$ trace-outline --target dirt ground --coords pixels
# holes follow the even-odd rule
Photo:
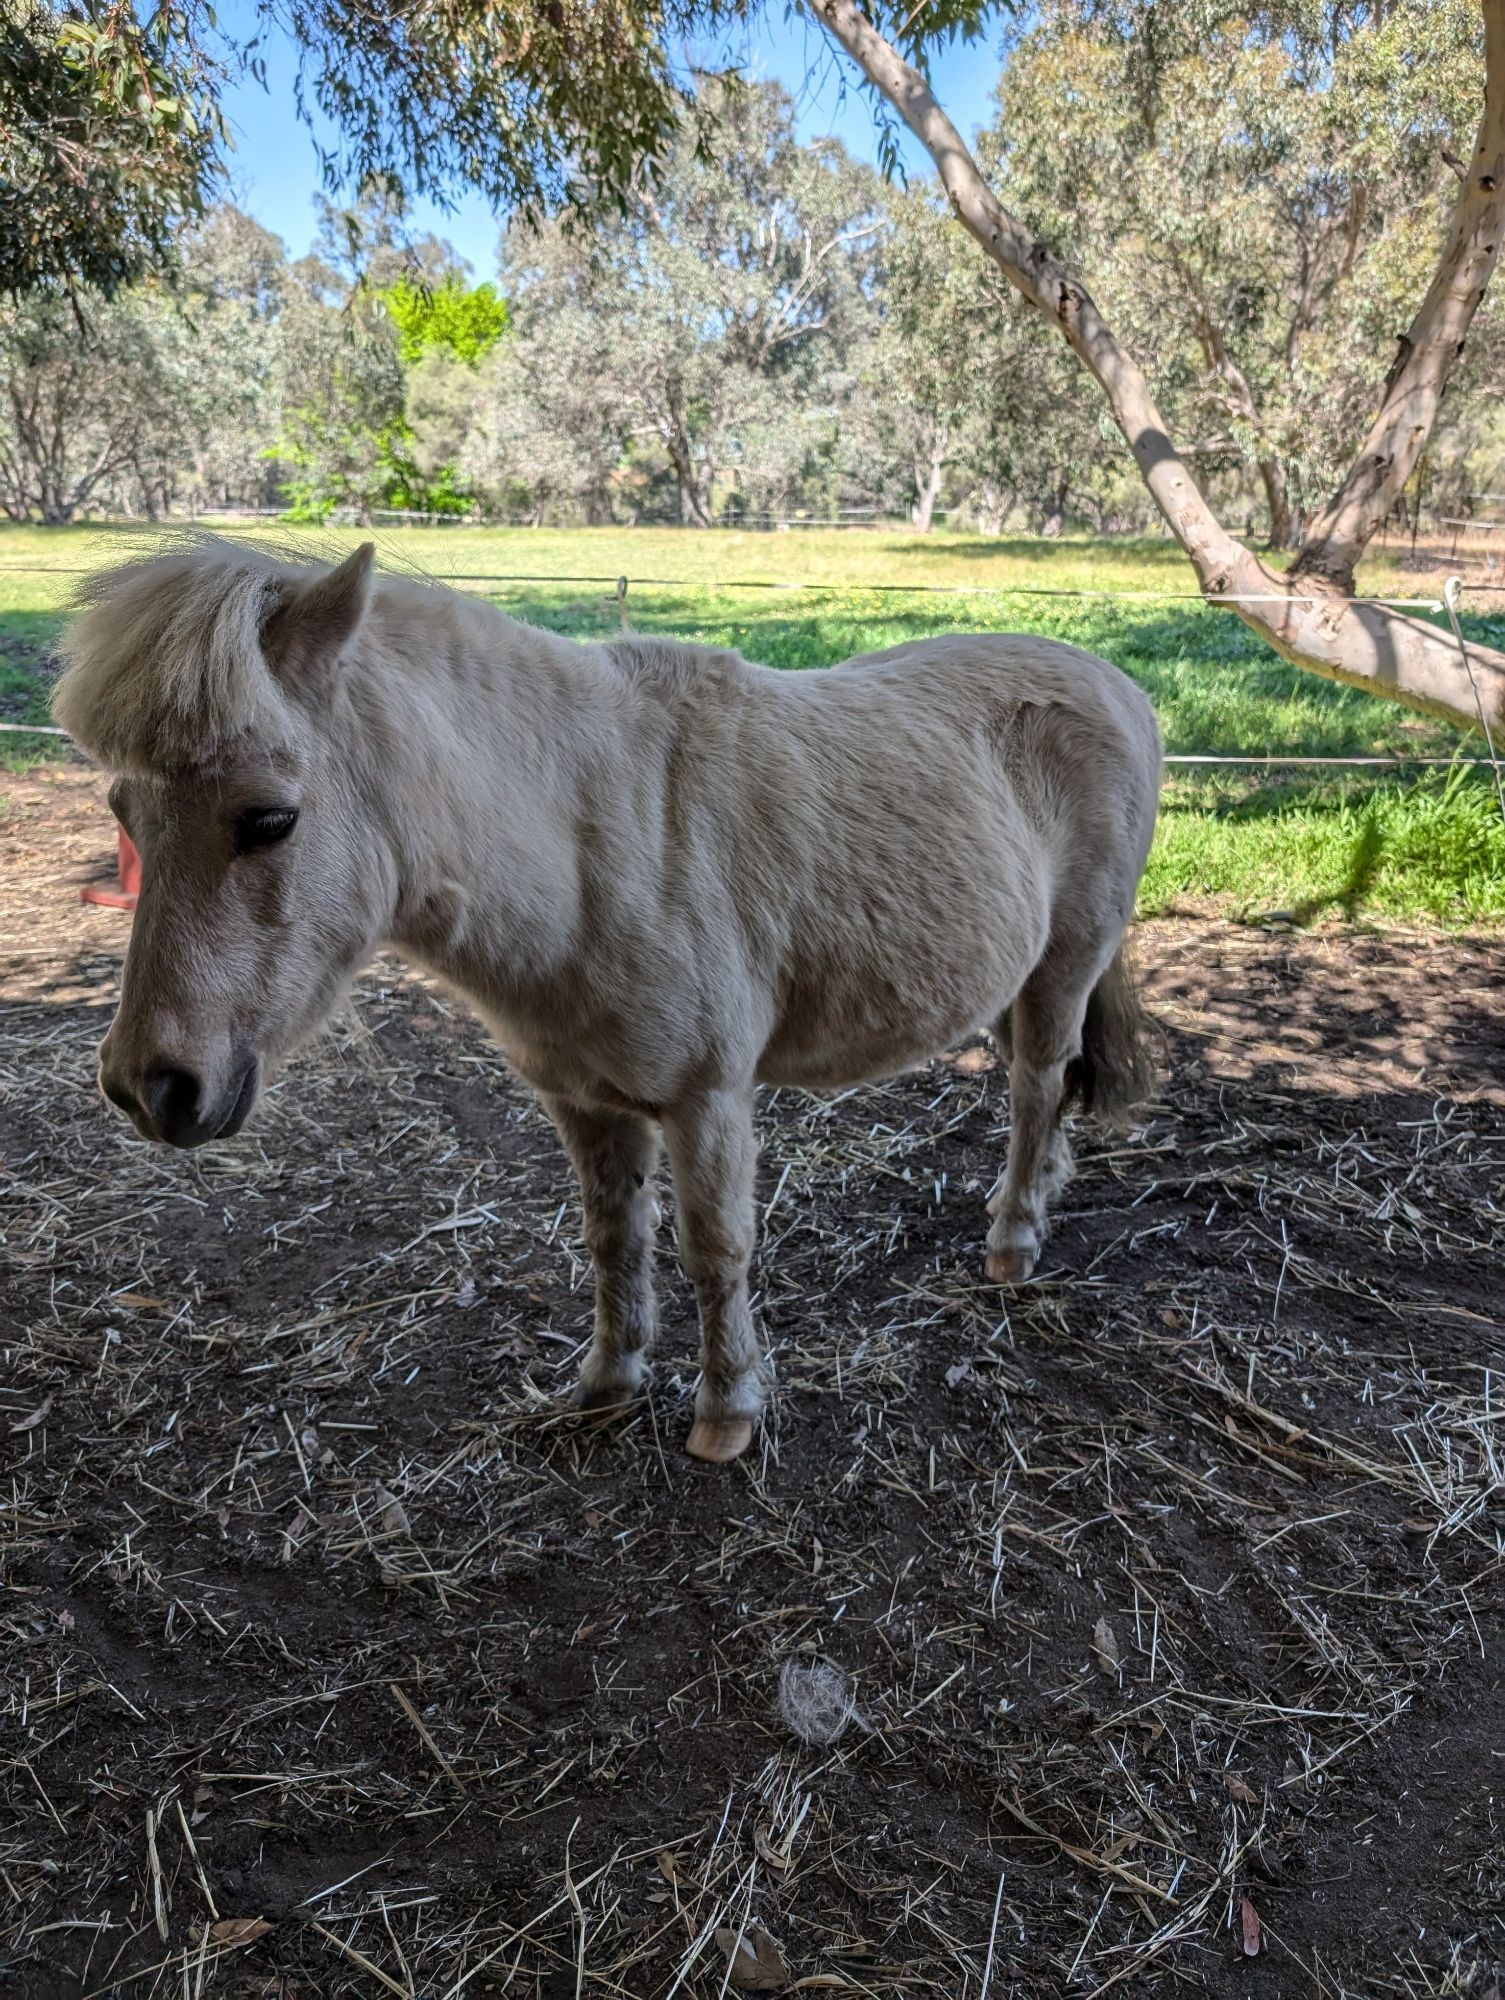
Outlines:
[[[1038,1283],[1007,1296],[981,1282],[982,1198],[1000,1160],[1007,1094],[986,1047],[830,1101],[781,1092],[763,1103],[761,1314],[778,1353],[779,1391],[759,1449],[727,1470],[687,1460],[694,1323],[664,1222],[664,1337],[650,1404],[634,1422],[599,1432],[562,1413],[590,1316],[574,1194],[551,1132],[457,1003],[388,962],[236,1141],[182,1157],[141,1146],[94,1094],[92,1049],[108,1020],[129,919],[77,902],[78,881],[108,871],[113,834],[96,778],[69,771],[7,783],[0,977],[5,1600],[0,1603],[0,1994],[42,2000],[111,1995],[706,2000],[741,1991],[975,2000],[1104,1995],[1498,1995],[1505,1956],[1501,1232],[1505,1213],[1505,949],[1498,940],[1238,928],[1204,915],[1145,928],[1140,953],[1166,1039],[1163,1091],[1131,1134],[1080,1137],[1080,1162]],[[792,1726],[817,1663],[830,1663],[836,1741],[803,1742]]]

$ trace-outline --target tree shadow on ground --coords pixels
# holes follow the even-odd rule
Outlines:
[[[1366,814],[1362,820],[1350,852],[1342,886],[1328,895],[1303,898],[1293,908],[1291,916],[1298,925],[1306,926],[1326,911],[1337,908],[1351,921],[1360,915],[1373,889],[1385,851],[1385,837],[1378,821],[1372,814]]]

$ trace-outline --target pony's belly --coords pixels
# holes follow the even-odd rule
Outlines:
[[[922,1021],[910,1021],[894,1027],[865,1026],[840,1028],[831,1023],[824,1033],[812,1034],[807,1028],[779,1033],[763,1052],[756,1076],[761,1084],[818,1090],[838,1089],[920,1067],[944,1049],[989,1023],[985,1009],[960,1008]]]
[[[892,928],[881,959],[871,954],[844,960],[835,952],[807,964],[783,986],[781,1016],[758,1061],[758,1081],[814,1089],[839,1088],[917,1067],[978,1029],[992,1026],[1011,1004],[1043,951],[1048,930],[1043,911],[1020,896],[1011,923],[989,922],[987,908],[968,908],[958,895],[949,937],[930,927]]]
[[[967,1030],[959,1030],[956,1035],[939,1038],[935,1043],[867,1043],[829,1052],[767,1056],[758,1068],[757,1082],[770,1087],[792,1087],[815,1092],[838,1090],[888,1077],[921,1067],[952,1040],[960,1040]]]

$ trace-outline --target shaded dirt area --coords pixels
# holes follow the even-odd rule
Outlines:
[[[550,1131],[454,1001],[387,963],[237,1141],[180,1158],[140,1146],[94,1095],[91,1050],[108,1019],[128,919],[77,904],[77,881],[109,869],[112,835],[97,779],[63,771],[8,784],[0,945],[4,1534],[0,1994],[60,2000],[86,1995],[717,1998],[739,1930],[760,1943],[770,1991],[997,2000],[1003,1996],[1488,1994],[1498,1991],[1505,1862],[1501,1841],[1502,1221],[1505,1209],[1505,950],[1487,939],[1258,932],[1198,921],[1146,927],[1140,951],[1167,1037],[1163,1094],[1129,1135],[1088,1135],[1039,1282],[1009,1297],[979,1279],[983,1198],[1001,1156],[1007,1093],[982,1045],[898,1081],[822,1101],[782,1092],[763,1103],[761,1306],[781,1380],[760,1450],[719,1472],[682,1456],[693,1385],[693,1319],[664,1222],[664,1336],[651,1402],[634,1423],[591,1432],[560,1411],[590,1320],[574,1193]],[[778,1709],[781,1668],[839,1667],[855,1711],[835,1743],[803,1744]]]

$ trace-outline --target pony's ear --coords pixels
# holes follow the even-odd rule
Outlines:
[[[261,642],[268,663],[279,677],[301,682],[320,678],[330,670],[359,627],[370,603],[375,544],[367,541],[341,563],[306,583],[294,585],[278,602],[262,629]]]

